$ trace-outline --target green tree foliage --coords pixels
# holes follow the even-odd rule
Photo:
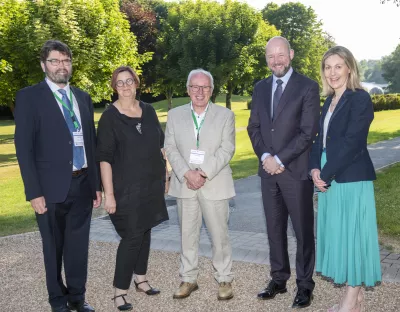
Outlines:
[[[386,82],[382,75],[382,61],[380,60],[361,60],[359,63],[360,74],[362,81],[375,83],[380,84],[385,84]]]
[[[227,107],[230,108],[230,98],[232,91],[240,85],[245,86],[253,82],[255,73],[263,72],[260,67],[265,68],[264,46],[267,40],[272,36],[278,34],[275,28],[263,22],[260,14],[247,4],[228,0],[222,5],[215,1],[185,1],[177,5],[170,6],[167,17],[164,22],[158,43],[158,48],[164,52],[157,71],[158,80],[161,76],[156,88],[163,88],[168,91],[167,98],[172,97],[173,90],[180,93],[185,83],[188,73],[193,69],[202,68],[211,72],[214,78],[214,85],[213,102],[223,86],[227,91]]]
[[[126,15],[130,25],[130,30],[136,37],[138,45],[138,52],[142,54],[149,52],[153,53],[153,59],[142,66],[142,71],[140,91],[149,91],[149,87],[156,82],[157,77],[154,69],[156,65],[156,57],[154,57],[154,53],[156,52],[156,43],[159,30],[159,20],[157,19],[156,8],[159,4],[148,2],[140,2],[136,0],[123,0],[121,4],[121,11]]]
[[[394,93],[400,93],[400,44],[399,44],[391,55],[388,56],[383,58],[382,63],[383,76],[388,82],[388,91]]]
[[[39,64],[39,51],[44,42],[49,39],[56,39],[67,43],[73,52],[73,74],[72,83],[90,93],[95,102],[110,98],[112,91],[109,85],[112,72],[120,65],[129,65],[138,70],[143,63],[149,59],[152,55],[138,53],[136,38],[129,30],[129,23],[120,11],[118,0],[48,0],[44,1],[32,0],[21,1],[3,0],[6,6],[12,6],[14,14],[12,21],[8,24],[4,37],[0,42],[1,58],[5,59],[13,68],[5,74],[10,87],[6,89],[0,84],[0,103],[11,104],[17,90],[24,87],[38,82],[43,79],[43,74]],[[8,9],[6,12],[0,11],[0,19],[9,14]]]
[[[292,65],[299,72],[315,80],[320,82],[320,74],[319,72],[320,62],[324,53],[335,44],[333,38],[328,34],[323,32],[322,27],[322,23],[318,20],[315,12],[311,7],[307,7],[299,2],[289,2],[279,6],[274,3],[268,3],[262,11],[264,19],[281,31],[282,36],[288,39],[292,48],[295,52],[295,56]]]

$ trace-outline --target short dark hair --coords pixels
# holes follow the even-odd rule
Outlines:
[[[132,76],[134,80],[137,89],[139,87],[140,83],[139,77],[138,76],[134,70],[131,67],[127,66],[120,66],[113,72],[111,80],[111,86],[115,93],[116,91],[117,93],[116,86],[117,81],[117,77],[121,72],[125,72],[125,71],[129,72]]]
[[[45,63],[51,51],[57,51],[61,53],[66,54],[68,57],[72,59],[72,53],[69,47],[64,43],[60,41],[54,40],[49,40],[44,43],[44,44],[41,49],[40,56],[40,61]]]

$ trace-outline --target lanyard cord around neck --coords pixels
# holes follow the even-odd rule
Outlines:
[[[195,116],[193,108],[191,109],[192,113],[192,116],[197,133],[196,138],[196,145],[198,150],[199,148],[199,134],[205,120],[207,111],[208,109],[208,105],[205,111],[205,115],[199,125]]]
[[[57,100],[61,103],[64,108],[66,108],[69,113],[74,125],[75,129],[79,131],[80,127],[75,114],[72,107],[70,108],[57,94],[58,93],[54,92],[53,93]],[[70,100],[71,106],[73,106],[73,101],[72,92],[70,88]]]

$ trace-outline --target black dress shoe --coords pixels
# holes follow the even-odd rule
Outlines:
[[[147,280],[138,283],[134,280],[135,287],[137,292],[143,292],[148,295],[156,295],[160,293],[160,290],[156,288],[154,288],[149,284]],[[143,283],[147,283],[150,288],[146,291],[140,288],[139,285]]]
[[[90,305],[84,301],[80,301],[82,302],[70,303],[69,301],[68,306],[71,311],[84,312],[95,312],[95,309]]]
[[[53,312],[68,312],[72,311],[66,306],[68,305],[64,305],[60,306],[54,307],[52,305],[51,310]]]
[[[311,305],[311,303],[313,299],[312,290],[307,289],[302,287],[299,287],[295,298],[293,303],[292,308],[305,308]]]
[[[257,296],[257,298],[262,300],[273,299],[276,295],[277,294],[282,294],[287,292],[286,283],[280,285],[273,280],[271,280],[266,288],[260,292]]]

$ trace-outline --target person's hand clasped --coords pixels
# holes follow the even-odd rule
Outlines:
[[[203,171],[199,170],[190,170],[185,173],[186,182],[187,186],[189,189],[196,190],[200,188],[205,184],[206,180],[206,175]]]
[[[314,169],[311,171],[311,175],[315,186],[322,192],[326,192],[327,190],[326,186],[327,186],[326,182],[323,181],[320,177],[320,173],[321,173],[319,169]]]
[[[263,169],[268,173],[272,175],[278,174],[282,173],[285,169],[284,167],[280,166],[280,165],[272,155],[270,155],[266,157],[263,162]]]
[[[47,212],[47,209],[44,197],[43,196],[30,200],[30,202],[32,207],[38,215],[39,214],[43,214]]]
[[[116,211],[116,203],[114,195],[107,195],[105,196],[104,209],[110,214],[114,214]]]

